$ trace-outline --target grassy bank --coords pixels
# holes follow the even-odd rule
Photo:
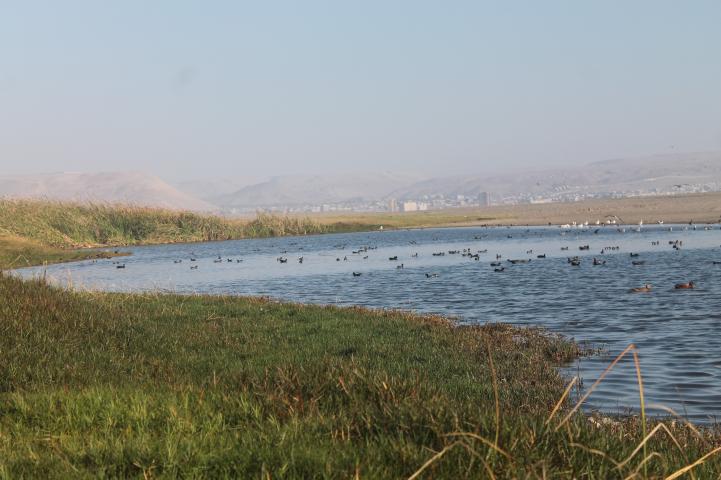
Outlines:
[[[98,251],[66,249],[44,245],[36,241],[15,236],[0,236],[0,270],[4,268],[17,268],[48,263],[59,263],[93,259],[108,258],[125,255],[120,251]]]
[[[308,219],[259,215],[253,220],[230,220],[216,216],[153,208],[135,207],[118,205],[86,204],[29,200],[0,200],[0,233],[34,240],[44,245],[59,247],[81,247],[226,240],[239,238],[323,233],[332,228]]]
[[[643,435],[637,421],[596,426],[580,414],[558,429],[561,414],[545,425],[565,386],[553,365],[573,359],[579,350],[571,343],[534,331],[498,325],[460,329],[444,319],[364,310],[282,304],[263,300],[218,297],[73,293],[0,275],[0,451],[0,478],[117,476],[121,477],[406,478],[421,470],[420,478],[555,478],[624,478],[636,471],[643,473],[643,451],[633,454]],[[683,467],[713,449],[681,426],[672,430],[681,449],[662,432],[648,442],[647,476],[654,479]],[[721,464],[713,457],[693,470],[698,478],[711,478]]]
[[[324,233],[335,231],[333,226],[305,218],[287,217],[260,214],[251,220],[231,220],[215,216],[151,208],[133,207],[117,205],[96,205],[30,200],[0,200],[0,268],[7,268],[90,258],[95,258],[99,253],[78,250],[82,248],[182,242],[192,242]]]

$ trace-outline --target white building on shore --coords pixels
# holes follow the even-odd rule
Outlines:
[[[428,204],[423,202],[406,201],[401,203],[400,208],[402,212],[424,211],[428,210]]]

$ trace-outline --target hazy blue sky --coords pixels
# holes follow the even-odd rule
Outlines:
[[[431,173],[479,172],[583,163],[608,158],[674,151],[721,150],[721,1],[442,1],[115,1],[0,1],[0,172],[146,170],[171,180],[213,176],[236,177],[290,173],[345,172],[374,169]]]

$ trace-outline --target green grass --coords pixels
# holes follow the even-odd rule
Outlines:
[[[110,251],[63,249],[44,245],[36,241],[14,236],[0,236],[0,269],[18,268],[49,263],[59,263],[90,259],[109,258],[122,255],[122,252]]]
[[[642,450],[619,468],[616,463],[630,456],[643,438],[638,419],[593,423],[579,413],[557,430],[562,414],[545,424],[565,387],[554,366],[573,359],[580,352],[574,344],[536,330],[497,325],[458,327],[443,318],[414,316],[406,313],[285,304],[259,299],[194,296],[75,293],[0,275],[0,460],[0,478],[188,477],[269,478],[408,478],[424,466],[420,478],[489,478],[492,472],[496,478],[625,478],[641,468]],[[689,429],[678,425],[668,427],[683,448],[678,449],[663,431],[648,443],[648,478],[662,478],[711,451],[719,440],[709,435],[698,437]],[[697,478],[716,478],[721,464],[714,455],[693,470]]]
[[[118,205],[100,205],[30,200],[14,200],[0,199],[0,269],[84,259],[97,257],[98,253],[81,250],[90,247],[125,246],[129,245],[210,241],[278,236],[316,234],[347,230],[345,225],[324,224],[304,217],[294,217],[259,214],[252,220],[227,219],[222,217],[169,210]]]
[[[261,214],[252,220],[232,220],[216,216],[169,210],[108,204],[86,204],[30,200],[0,200],[0,233],[34,240],[44,245],[64,248],[159,243],[210,241],[255,237],[324,233],[332,228],[305,218],[281,217]]]

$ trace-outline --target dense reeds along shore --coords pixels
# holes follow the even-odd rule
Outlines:
[[[228,219],[216,216],[160,209],[115,205],[101,205],[29,200],[0,200],[0,268],[7,268],[84,259],[115,254],[114,250],[104,253],[77,250],[81,248],[186,242],[213,241],[276,236],[318,234],[348,229],[345,225],[323,224],[307,218],[259,214],[253,219]]]

